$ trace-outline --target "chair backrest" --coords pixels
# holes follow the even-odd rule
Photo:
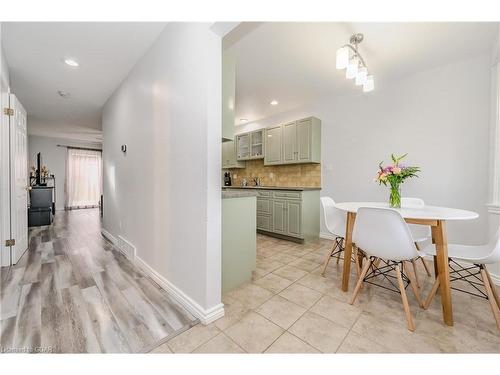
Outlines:
[[[362,207],[358,209],[353,230],[353,242],[361,249],[369,255],[381,258],[387,260],[392,260],[396,261],[412,259],[418,256],[409,227],[398,211],[385,208]]]
[[[415,224],[410,224],[409,226],[414,240],[419,240],[425,238],[431,238],[431,230],[430,226],[419,225]],[[423,199],[417,198],[404,197],[400,199],[402,208],[420,208],[425,207],[425,203]]]
[[[346,213],[340,210],[335,207],[335,203],[333,199],[329,197],[322,197],[320,198],[323,209],[325,225],[330,233],[338,237],[344,237],[346,228]]]

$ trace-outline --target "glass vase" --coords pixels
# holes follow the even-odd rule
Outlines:
[[[391,184],[390,189],[389,205],[393,208],[401,208],[401,197],[400,184]]]

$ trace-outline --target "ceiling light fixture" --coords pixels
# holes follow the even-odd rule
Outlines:
[[[274,106],[278,105],[278,101],[277,100],[273,100],[269,103]]]
[[[248,122],[248,119],[244,118],[241,118],[240,121],[241,123],[245,123]]]
[[[64,63],[69,66],[75,68],[79,67],[79,63],[75,60],[71,58],[66,58],[62,60],[64,61]]]
[[[70,98],[71,94],[68,92],[63,90],[59,90],[58,93],[59,97],[60,95],[61,97],[66,99]]]
[[[355,85],[359,86],[363,85],[363,92],[369,92],[374,90],[374,80],[373,75],[369,74],[365,61],[358,50],[358,45],[363,41],[364,37],[360,32],[351,36],[349,43],[339,48],[336,53],[336,69],[346,69],[346,79],[355,79]]]

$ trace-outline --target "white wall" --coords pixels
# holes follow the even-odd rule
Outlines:
[[[37,153],[41,151],[42,159],[42,164],[48,168],[50,174],[54,174],[56,179],[56,210],[64,210],[65,202],[65,189],[66,167],[66,154],[67,148],[61,147],[57,147],[58,144],[62,145],[100,149],[102,145],[99,143],[90,143],[66,139],[45,137],[30,135],[28,138],[28,156],[29,168],[34,165],[36,168],[37,157]]]
[[[208,23],[172,23],[167,25],[157,40],[108,101],[103,110],[104,214],[103,227],[113,236],[121,235],[136,246],[138,257],[157,273],[169,285],[182,296],[200,308],[205,315],[217,310],[221,311],[220,205],[221,72],[221,39],[210,31]],[[122,144],[127,144],[127,154],[119,151]]]
[[[455,207],[477,211],[480,215],[479,219],[462,223],[450,223],[448,227],[449,240],[467,243],[479,243],[486,240],[488,226],[485,205],[488,200],[488,150],[490,94],[490,57],[486,55],[471,60],[463,61],[413,75],[377,88],[369,94],[362,94],[360,89],[352,85],[352,94],[329,98],[258,122],[236,127],[240,132],[312,115],[322,119],[322,196],[330,195],[337,201],[388,200],[388,189],[373,182],[380,161],[390,162],[390,153],[402,154],[409,153],[406,162],[421,167],[420,178],[405,182],[402,187],[403,195],[421,197],[429,204]]]

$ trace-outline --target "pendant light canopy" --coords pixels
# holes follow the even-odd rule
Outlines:
[[[355,79],[355,86],[363,86],[363,92],[369,92],[374,90],[374,80],[373,75],[368,74],[368,70],[365,62],[358,50],[358,45],[362,42],[364,38],[363,34],[358,33],[351,36],[349,43],[339,48],[336,54],[336,69],[346,69],[346,79]]]

